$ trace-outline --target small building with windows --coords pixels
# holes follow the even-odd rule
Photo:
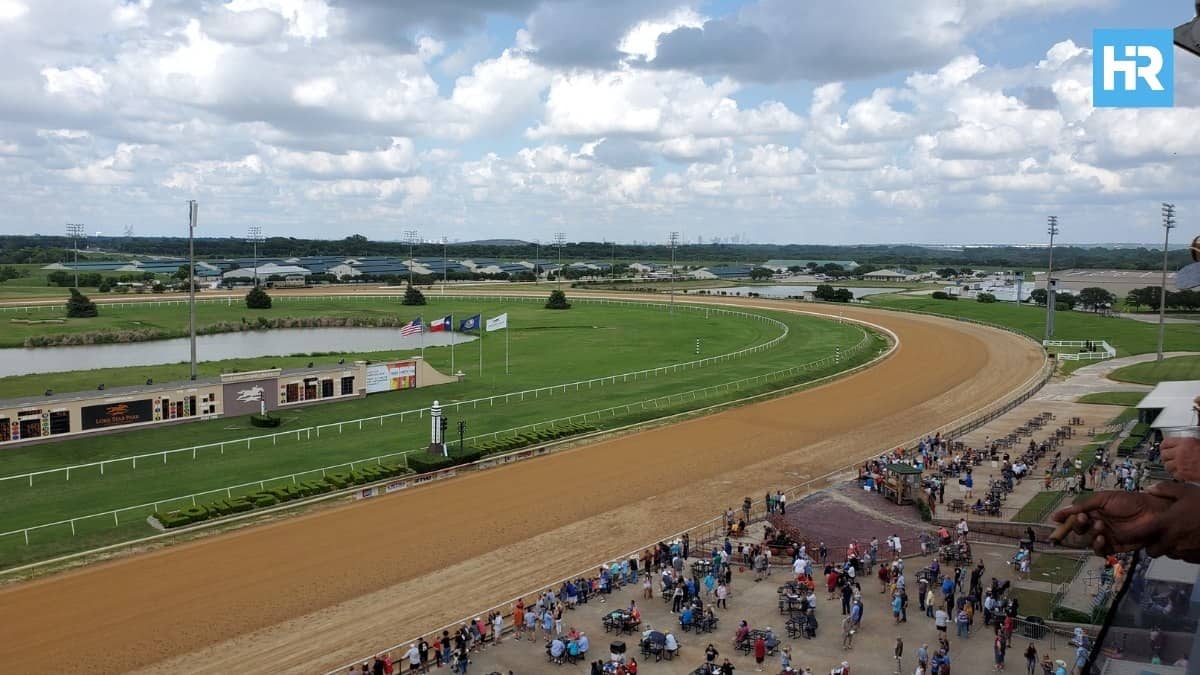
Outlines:
[[[93,433],[117,432],[129,429],[199,420],[241,416],[333,401],[361,398],[369,394],[410,389],[453,382],[455,378],[439,372],[417,355],[380,363],[362,361],[283,369],[278,368],[220,375],[189,381],[107,388],[101,384],[93,391],[58,394],[48,390],[42,395],[0,401],[0,447]]]

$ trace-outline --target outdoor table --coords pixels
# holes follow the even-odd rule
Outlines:
[[[720,665],[705,663],[694,670],[692,675],[720,675]]]
[[[624,632],[628,632],[632,624],[636,624],[631,615],[627,610],[614,610],[603,617],[602,621],[606,633],[614,630],[619,633]]]

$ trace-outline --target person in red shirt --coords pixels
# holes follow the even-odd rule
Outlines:
[[[828,599],[830,600],[834,599],[839,576],[835,568],[831,567],[826,579],[829,595]]]
[[[759,672],[763,671],[763,665],[766,655],[766,644],[764,639],[760,634],[755,640],[753,647],[755,661],[757,666],[756,670]]]
[[[522,600],[518,600],[513,611],[513,619],[515,638],[517,640],[521,640],[523,636],[525,627],[525,614],[524,605]]]

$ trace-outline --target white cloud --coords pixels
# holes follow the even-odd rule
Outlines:
[[[544,121],[527,131],[527,136],[535,139],[559,136],[598,136],[624,134],[652,138],[670,138],[686,136],[747,136],[796,132],[804,125],[802,119],[780,103],[769,101],[747,110],[741,109],[733,96],[739,88],[735,82],[724,80],[709,84],[699,77],[689,74],[624,69],[610,72],[578,71],[556,76],[550,88]]]
[[[666,16],[661,18],[641,21],[632,27],[621,39],[617,49],[626,54],[641,57],[648,61],[654,60],[657,52],[658,37],[682,27],[698,28],[702,26],[706,19],[690,7],[679,7]]]
[[[18,0],[0,0],[0,22],[16,21],[24,16],[28,13],[29,9],[28,5]]]
[[[292,98],[297,104],[307,107],[322,107],[329,103],[338,92],[338,84],[336,79],[331,77],[321,77],[304,81],[292,86]]]
[[[77,67],[66,69],[49,67],[42,69],[41,73],[45,81],[44,87],[47,93],[54,95],[60,95],[73,99],[81,99],[91,97],[99,98],[103,96],[109,87],[103,75],[89,67]]]

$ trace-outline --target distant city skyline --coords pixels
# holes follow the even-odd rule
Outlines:
[[[1094,109],[1091,102],[1093,28],[1171,27],[1192,17],[1193,1],[1036,0],[990,3],[955,0],[545,0],[348,2],[333,0],[93,0],[0,0],[0,41],[9,46],[0,75],[0,234],[62,233],[66,223],[84,223],[88,232],[185,235],[187,199],[200,201],[198,235],[240,237],[257,225],[269,236],[398,239],[414,228],[430,239],[552,238],[560,230],[573,240],[665,241],[674,230],[688,243],[735,236],[759,243],[1044,243],[1046,215],[1058,215],[1064,243],[1139,242],[1161,245],[1160,201],[1176,203],[1181,240],[1200,232],[1200,124],[1200,58],[1176,49],[1174,109]]]

